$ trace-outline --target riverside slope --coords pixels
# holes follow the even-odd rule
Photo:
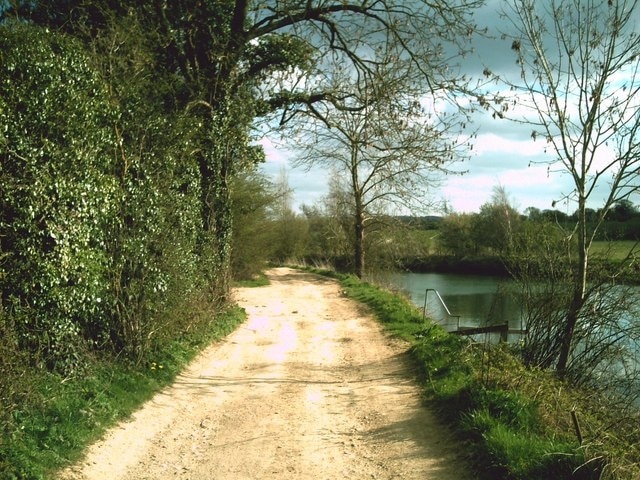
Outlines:
[[[85,460],[61,473],[61,480],[222,479],[411,479],[448,480],[474,479],[461,457],[461,450],[453,437],[424,405],[403,343],[386,336],[379,326],[358,304],[342,296],[339,284],[333,280],[285,268],[267,271],[271,286],[235,290],[236,302],[247,310],[248,320],[223,341],[208,347],[170,386],[147,403],[129,420],[108,431],[104,439],[89,448]]]

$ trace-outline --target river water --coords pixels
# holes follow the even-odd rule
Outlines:
[[[459,327],[476,327],[508,323],[510,330],[523,330],[522,320],[523,314],[520,304],[508,293],[515,290],[515,282],[500,277],[488,276],[432,273],[394,273],[386,280],[391,286],[404,292],[420,309],[424,309],[426,297],[426,315],[449,331],[455,330]],[[636,366],[631,366],[631,371],[640,372],[640,344],[630,342],[629,348],[633,353],[630,362]],[[484,334],[471,336],[475,341],[497,343],[500,339],[498,334]],[[626,376],[625,370],[617,367],[615,362],[608,367],[609,374]],[[523,339],[520,333],[509,333],[508,342],[517,342]],[[640,408],[640,393],[635,400],[636,406]],[[435,291],[439,294],[447,308],[442,305]],[[633,317],[628,320],[637,323],[639,317]],[[635,382],[640,381],[637,376]],[[640,295],[640,290],[635,291]]]
[[[508,292],[513,286],[513,282],[507,279],[492,276],[428,273],[393,273],[388,280],[392,286],[406,293],[413,302],[422,309],[425,305],[426,296],[426,315],[450,331],[462,327],[476,327],[509,323],[510,330],[523,330],[521,307]],[[510,334],[509,342],[520,339],[518,334]],[[498,339],[497,333],[488,336]],[[437,294],[444,302],[444,307]]]

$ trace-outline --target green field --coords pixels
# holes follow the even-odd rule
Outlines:
[[[631,253],[634,255],[640,255],[640,242],[626,241],[595,241],[592,246],[591,253],[592,257],[603,257],[612,260],[623,260]]]

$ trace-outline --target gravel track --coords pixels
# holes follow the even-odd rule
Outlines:
[[[342,296],[339,284],[331,279],[279,267],[267,272],[271,286],[235,290],[236,302],[247,310],[248,320],[223,341],[210,345],[170,386],[147,403],[129,420],[111,429],[103,439],[88,449],[86,459],[62,473],[61,480],[223,479],[399,479],[461,480],[473,478],[461,458],[462,448],[423,404],[405,344],[386,335],[360,305]]]

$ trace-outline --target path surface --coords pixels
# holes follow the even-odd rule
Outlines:
[[[117,480],[168,479],[203,480],[232,479],[400,479],[459,480],[473,479],[459,459],[459,446],[423,405],[403,345],[383,334],[376,322],[364,314],[357,304],[342,296],[339,285],[332,280],[284,268],[269,270],[270,286],[236,290],[237,302],[247,310],[248,320],[224,341],[210,346],[176,381],[137,412],[131,420],[112,429],[103,440],[91,447],[85,460],[62,474],[63,479]]]

